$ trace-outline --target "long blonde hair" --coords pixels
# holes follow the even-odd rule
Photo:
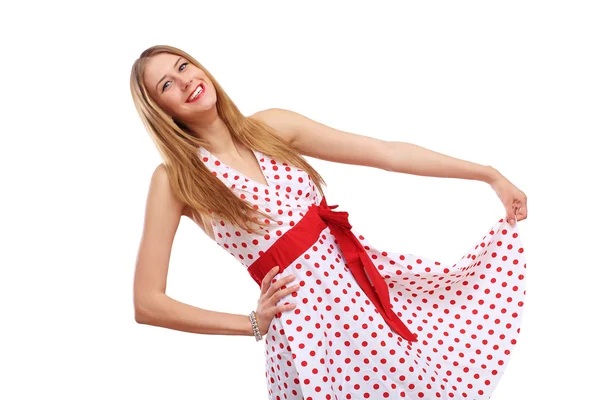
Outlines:
[[[282,162],[286,162],[306,171],[322,195],[325,182],[316,170],[312,168],[297,150],[281,139],[274,129],[261,121],[243,115],[213,76],[196,60],[185,52],[172,46],[158,45],[144,50],[132,66],[130,80],[130,89],[136,109],[155,144],[164,162],[171,186],[176,196],[190,207],[193,219],[202,220],[207,217],[213,220],[219,218],[249,232],[255,232],[251,225],[267,226],[271,218],[249,202],[239,197],[204,165],[198,153],[198,146],[206,147],[209,142],[195,136],[181,123],[175,121],[152,100],[143,82],[143,72],[151,56],[161,53],[168,53],[181,56],[205,72],[215,87],[217,98],[216,105],[218,114],[234,137],[250,149],[257,150]],[[265,220],[261,220],[258,215],[264,216]]]

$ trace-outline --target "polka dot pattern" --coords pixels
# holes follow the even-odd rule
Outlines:
[[[392,308],[418,338],[417,342],[408,342],[391,330],[346,267],[345,260],[335,239],[328,227],[323,230],[318,240],[273,280],[294,274],[301,289],[282,298],[279,304],[296,303],[296,308],[276,315],[264,339],[265,357],[265,376],[270,400],[363,399],[489,399],[505,369],[518,337],[524,305],[526,264],[518,226],[513,227],[500,218],[453,266],[420,256],[374,248],[354,227],[352,230],[388,284]],[[254,151],[267,185],[250,179],[219,161],[216,157],[201,147],[200,156],[207,167],[234,192],[271,216],[270,226],[253,235],[216,219],[212,224],[216,242],[247,267],[302,218],[311,204],[319,204],[321,197],[307,172]]]

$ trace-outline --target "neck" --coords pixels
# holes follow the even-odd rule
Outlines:
[[[186,126],[195,137],[203,139],[209,143],[205,148],[214,155],[225,154],[240,154],[235,144],[239,143],[231,133],[224,122],[218,114],[215,107],[214,109],[205,113],[201,118],[189,123],[185,123]]]

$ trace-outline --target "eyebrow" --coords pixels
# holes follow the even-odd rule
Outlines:
[[[165,79],[166,77],[166,75],[164,75],[157,83],[155,87],[155,90],[159,90],[157,88],[161,81]],[[178,64],[182,57],[179,57],[173,66],[174,68]]]

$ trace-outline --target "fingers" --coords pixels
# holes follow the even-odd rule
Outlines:
[[[527,198],[525,194],[521,192],[520,197],[519,199],[515,200],[513,205],[515,216],[517,221],[520,221],[526,218],[527,218]]]
[[[527,196],[523,193],[522,195],[523,199],[520,203],[519,206],[520,206],[518,210],[517,211],[518,215],[522,217],[519,219],[523,219],[527,218],[528,211],[527,208]]]
[[[505,206],[506,214],[506,219],[509,224],[514,226],[515,222],[515,213],[514,208],[516,208],[512,205],[507,205],[509,206]]]
[[[518,221],[520,221],[527,218],[527,207],[528,206],[524,205],[518,208],[516,212],[517,220]]]
[[[522,205],[517,204],[506,208],[507,212],[506,218],[510,225],[514,226],[516,221],[520,221],[527,218],[527,208],[526,204]]]
[[[266,274],[261,283],[261,295],[265,295],[270,298],[272,294],[280,289],[284,285],[291,282],[295,279],[295,276],[291,275],[281,278],[274,283],[272,283],[273,277],[279,273],[279,267],[277,266],[270,271]]]
[[[296,303],[277,304],[282,298],[300,289],[300,285],[296,285],[282,289],[283,286],[294,281],[296,277],[293,274],[279,279],[273,283],[272,281],[275,275],[280,273],[278,265],[266,274],[261,283],[261,295],[259,301],[259,305],[257,309],[265,316],[266,320],[270,320],[276,314],[294,309],[297,305]]]
[[[261,285],[261,293],[264,294],[269,289],[271,282],[271,281],[275,275],[279,272],[279,266],[275,266],[272,270],[267,273],[263,279]]]
[[[290,287],[286,287],[286,288],[281,290],[277,290],[269,299],[273,304],[277,303],[280,299],[286,296],[299,289],[301,285],[297,284]]]
[[[266,295],[270,299],[274,293],[279,293],[281,288],[285,285],[291,283],[295,278],[295,276],[291,275],[281,278],[271,285],[271,287],[267,290]]]
[[[285,311],[293,309],[296,307],[296,303],[290,303],[288,304],[280,305],[276,307],[276,313],[281,313]]]

